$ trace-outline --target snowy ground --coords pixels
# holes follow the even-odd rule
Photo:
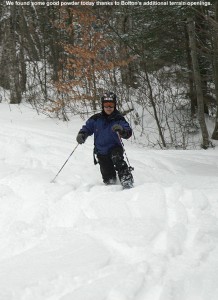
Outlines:
[[[198,151],[149,151],[125,141],[125,146],[130,162],[134,166],[135,188],[122,191],[121,186],[103,186],[98,166],[93,165],[92,151],[94,142],[90,137],[85,144],[78,147],[68,163],[58,177],[55,183],[50,182],[76,145],[75,137],[83,121],[76,117],[68,124],[41,116],[23,106],[10,106],[2,103],[0,107],[0,267],[0,300],[218,300],[218,150]]]

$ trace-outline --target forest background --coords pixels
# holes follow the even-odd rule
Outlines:
[[[214,146],[218,137],[218,1],[169,1],[150,1],[153,5],[147,5],[149,1],[115,1],[111,1],[109,6],[106,0],[104,5],[97,5],[98,1],[92,1],[96,4],[91,6],[91,1],[86,1],[86,5],[69,5],[73,1],[65,1],[64,5],[59,1],[54,2],[44,1],[44,5],[38,1],[18,2],[13,0],[4,2],[0,7],[0,100],[13,104],[28,103],[40,113],[44,113],[49,117],[62,119],[66,122],[78,114],[84,119],[90,115],[101,110],[100,97],[105,90],[114,91],[118,96],[118,108],[129,121],[134,130],[133,140],[145,146],[161,149],[207,149]]]

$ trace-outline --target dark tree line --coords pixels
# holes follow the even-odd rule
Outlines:
[[[113,89],[119,96],[119,107],[133,122],[142,135],[146,135],[149,141],[149,125],[144,118],[147,112],[155,122],[155,142],[151,142],[154,146],[158,145],[162,148],[173,147],[187,149],[190,142],[190,132],[201,131],[202,137],[202,147],[206,149],[211,145],[210,139],[218,139],[218,115],[217,111],[218,91],[218,5],[216,1],[210,6],[107,6],[96,6],[92,7],[82,6],[28,6],[4,5],[0,6],[0,86],[10,92],[10,103],[30,102],[35,108],[68,120],[71,113],[78,113],[82,115],[87,111],[99,109],[99,96],[105,88]],[[214,130],[211,137],[208,132],[206,122],[208,115],[214,120]]]

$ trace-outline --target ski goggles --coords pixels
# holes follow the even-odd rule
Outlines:
[[[114,108],[115,106],[115,104],[111,102],[104,102],[103,105],[104,108]]]

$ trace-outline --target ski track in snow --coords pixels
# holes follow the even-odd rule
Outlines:
[[[79,146],[54,183],[51,181],[76,145],[75,137],[83,122],[77,118],[67,125],[47,119],[24,107],[18,109],[14,106],[11,112],[6,104],[0,104],[0,149],[0,300],[163,300],[214,300],[218,298],[217,278],[218,274],[218,150],[204,151],[160,151],[141,149],[129,142],[124,142],[128,157],[134,168],[135,188],[123,191],[120,185],[106,186],[102,183],[98,165],[94,167],[92,155],[93,141],[90,137],[85,145]]]

